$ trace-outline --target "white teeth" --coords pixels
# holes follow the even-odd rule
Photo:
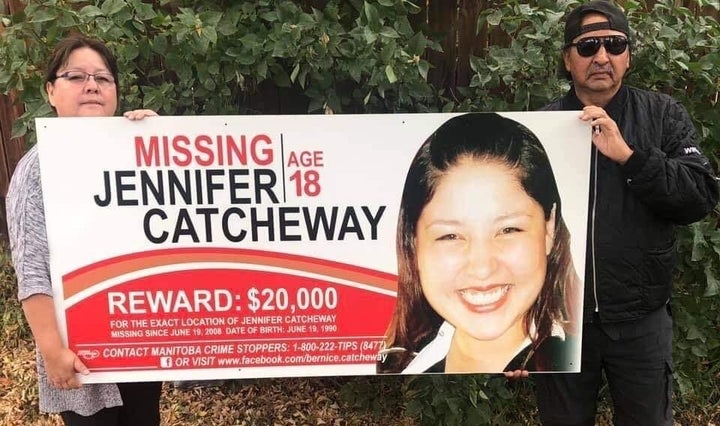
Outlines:
[[[474,305],[489,305],[495,303],[502,298],[509,289],[508,285],[494,287],[490,290],[482,291],[474,289],[468,289],[460,290],[459,292],[462,298],[468,303]]]

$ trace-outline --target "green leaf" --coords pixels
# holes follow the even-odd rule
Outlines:
[[[59,15],[59,11],[54,8],[40,8],[36,12],[32,14],[30,21],[34,23],[41,23],[46,22],[53,21],[57,19]]]
[[[308,107],[308,112],[314,112],[322,109],[325,103],[324,99],[320,98],[311,98]]]
[[[366,105],[367,105],[370,99],[372,93],[370,90],[365,97],[363,99],[363,104]]]
[[[203,82],[203,87],[209,91],[211,92],[216,90],[216,84],[215,82],[212,78],[208,77]]]
[[[317,23],[312,15],[305,13],[301,13],[297,21],[297,25],[302,29],[313,28]]]
[[[235,34],[239,31],[238,24],[241,18],[240,13],[236,10],[228,10],[223,14],[222,18],[218,24],[216,28],[219,34],[225,36],[229,36]]]
[[[143,107],[149,109],[157,111],[161,109],[164,95],[160,89],[153,87],[143,86],[142,89],[145,95],[143,99]]]
[[[76,26],[79,22],[78,16],[74,12],[68,11],[59,14],[59,18],[55,21],[55,25],[61,28],[71,28]]]
[[[377,8],[372,4],[365,1],[364,4],[364,9],[366,20],[367,18],[368,26],[374,31],[378,31],[381,27],[379,15]]]
[[[91,5],[87,5],[80,9],[78,13],[83,19],[87,20],[88,18],[92,18],[100,16],[104,15],[103,14],[103,12],[97,6]]]
[[[273,81],[277,86],[282,87],[290,87],[291,83],[290,79],[287,73],[281,68],[273,69],[273,76],[272,74]]]
[[[703,296],[707,297],[716,296],[720,294],[720,282],[716,276],[711,264],[707,264],[705,268],[705,275],[707,282],[707,286]]]
[[[705,340],[704,335],[700,332],[698,328],[695,324],[691,324],[688,328],[687,334],[685,338],[688,340],[700,340],[704,341]]]
[[[15,120],[13,123],[11,131],[11,139],[18,138],[25,136],[28,130],[26,122],[19,120]]]
[[[483,29],[485,24],[487,21],[486,15],[481,13],[478,16],[476,24],[476,34],[480,34]]]
[[[423,8],[414,3],[410,0],[403,0],[403,4],[407,7],[408,13],[412,14],[416,14],[422,12]]]
[[[262,79],[263,79],[267,78],[268,66],[267,61],[265,60],[261,60],[257,65],[256,71],[258,76]]]
[[[202,38],[206,39],[209,43],[213,43],[213,44],[217,43],[217,33],[214,27],[203,27]]]
[[[397,78],[394,71],[392,66],[388,64],[385,68],[385,73],[389,82],[394,84],[397,80]]]
[[[383,63],[387,63],[391,62],[394,56],[397,49],[397,43],[393,40],[384,46],[380,54],[380,59]]]
[[[498,26],[503,18],[503,14],[502,10],[499,9],[492,12],[492,13],[487,16],[487,21],[489,25],[494,26]]]
[[[134,44],[127,44],[124,48],[123,56],[126,61],[132,61],[138,57],[139,53],[139,49],[138,45],[133,43]]]
[[[362,67],[357,63],[350,63],[348,66],[348,71],[350,75],[351,78],[357,83],[359,83],[361,79],[362,73]]]
[[[367,44],[370,44],[374,43],[377,39],[378,37],[379,36],[368,27],[364,27],[363,32],[363,34]]]
[[[430,63],[424,60],[420,60],[418,63],[418,70],[423,79],[423,80],[427,80],[427,76],[429,71]]]
[[[674,61],[677,66],[685,71],[689,70],[689,68],[687,64],[685,62],[681,61]]]
[[[705,256],[705,248],[707,245],[705,241],[705,237],[699,221],[688,226],[688,229],[691,231],[693,239],[691,255],[691,261],[698,262],[702,260]]]
[[[385,37],[395,39],[400,38],[400,36],[397,31],[393,28],[391,27],[385,26],[380,30],[380,34]]]
[[[679,33],[671,27],[669,26],[665,26],[665,25],[661,27],[659,35],[660,38],[674,40],[679,38],[680,37],[680,33]]]
[[[126,5],[125,1],[121,0],[109,0],[102,3],[101,9],[104,15],[108,16],[112,16],[120,12]]]
[[[692,354],[696,356],[697,357],[704,358],[708,356],[708,353],[706,348],[704,347],[692,346],[691,349]]]
[[[412,55],[422,55],[427,47],[427,40],[421,32],[417,32],[413,37],[411,37],[407,44],[407,52]]]
[[[213,11],[208,11],[206,12],[201,12],[198,16],[201,21],[203,26],[208,26],[215,27],[219,23],[223,16],[223,12]]]
[[[268,22],[275,22],[279,21],[278,14],[276,11],[269,11],[271,12],[267,12],[260,14],[260,17],[264,20]]]
[[[152,4],[140,2],[136,2],[134,5],[135,13],[136,17],[142,21],[146,21],[155,19],[158,14],[154,11]]]
[[[164,56],[167,50],[168,46],[166,38],[162,36],[158,36],[151,40],[151,48],[154,53]]]
[[[300,70],[300,63],[296,64],[292,71],[290,75],[290,79],[293,83],[295,82],[297,77]]]

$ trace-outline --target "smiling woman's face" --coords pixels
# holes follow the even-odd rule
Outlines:
[[[544,283],[547,266],[547,257],[553,245],[554,212],[546,222],[541,205],[528,195],[522,187],[516,172],[498,162],[465,158],[461,160],[441,177],[433,197],[423,210],[417,224],[416,243],[419,275],[423,293],[434,310],[457,329],[457,335],[490,342],[505,337],[514,340],[524,335],[523,318],[538,296]]]
[[[101,85],[92,77],[83,82],[72,81],[65,78],[57,78],[46,86],[50,104],[55,107],[58,117],[89,116],[113,116],[117,106],[117,90],[116,83]],[[69,55],[68,60],[58,71],[56,77],[70,71],[82,71],[89,74],[106,73],[111,75],[110,71],[100,55],[93,49],[86,47],[76,49]]]

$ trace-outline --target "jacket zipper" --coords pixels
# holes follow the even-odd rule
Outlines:
[[[599,154],[596,147],[593,146],[593,157],[594,169],[593,184],[594,188],[593,193],[593,199],[591,217],[591,249],[592,269],[593,289],[593,293],[595,305],[595,313],[599,313],[599,301],[597,295],[597,280],[596,269],[595,246],[595,223],[598,187],[597,183],[598,181],[598,158]]]

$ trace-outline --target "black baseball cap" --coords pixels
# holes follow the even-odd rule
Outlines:
[[[603,29],[610,29],[624,33],[629,38],[630,33],[628,21],[626,16],[622,9],[607,0],[593,0],[577,7],[568,14],[565,25],[564,41],[566,45],[570,44],[576,37],[587,32]],[[584,17],[589,13],[598,13],[604,15],[608,20],[608,22],[601,22],[583,26],[581,24]]]

